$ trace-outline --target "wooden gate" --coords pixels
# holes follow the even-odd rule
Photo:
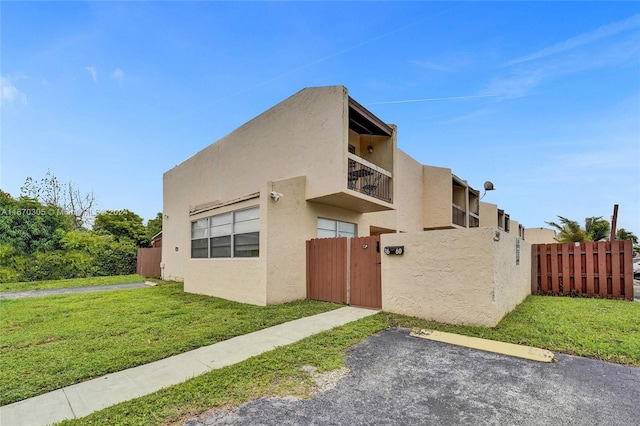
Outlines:
[[[162,247],[154,247],[152,248],[139,248],[137,251],[137,274],[144,277],[161,278],[161,259]]]
[[[380,309],[382,307],[381,298],[381,269],[380,236],[371,236],[367,237],[351,238],[350,256],[350,305]]]
[[[337,303],[348,303],[352,305],[381,309],[381,274],[379,236],[353,238],[328,238],[308,240],[306,245],[307,255],[307,299],[326,301]]]
[[[323,239],[314,239],[306,241],[307,277],[307,298],[309,299],[338,303],[347,303],[347,238],[327,238]]]
[[[540,244],[532,245],[532,293],[560,295],[570,295],[607,298],[622,298],[633,300],[632,243],[629,239],[625,241]]]

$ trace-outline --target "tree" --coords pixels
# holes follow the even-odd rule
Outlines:
[[[577,221],[570,220],[558,215],[559,223],[553,222],[545,222],[549,225],[554,227],[558,232],[556,239],[559,242],[571,242],[602,241],[609,241],[611,228],[609,222],[601,216],[599,217],[587,217],[585,220],[585,228],[583,229]],[[617,230],[615,240],[631,240],[634,246],[634,250],[640,252],[640,247],[638,244],[638,237],[631,232],[621,228]]]
[[[615,239],[618,240],[631,240],[634,246],[638,245],[638,238],[634,233],[623,228],[621,228],[616,231]]]
[[[601,216],[599,217],[587,217],[585,220],[585,230],[588,236],[590,241],[597,241],[608,240],[610,236],[610,231],[611,229],[609,221],[608,221]]]
[[[95,216],[93,231],[100,235],[112,235],[118,242],[127,241],[131,241],[138,247],[144,247],[148,246],[149,242],[142,217],[126,209],[121,210],[109,210],[100,213]]]
[[[37,181],[31,177],[27,177],[24,184],[21,188],[21,198],[27,198],[36,200],[48,207],[53,207],[58,209],[65,214],[72,217],[72,229],[84,229],[92,223],[95,200],[93,192],[83,193],[71,182],[61,183],[55,175],[49,169],[44,178]]]
[[[34,199],[22,197],[16,200],[7,193],[0,190],[0,244],[5,244],[11,246],[14,252],[20,255],[46,251],[60,248],[60,239],[71,227],[71,218],[54,208],[48,207]]]
[[[633,250],[636,252],[640,253],[640,246],[638,238],[634,233],[623,228],[621,228],[617,230],[615,238],[617,240],[632,240]]]
[[[142,223],[142,218],[129,210],[109,211],[99,215],[95,232],[83,228],[81,220],[85,217],[84,202],[79,192],[70,184],[63,188],[51,173],[39,183],[34,183],[33,179],[28,178],[22,190],[22,196],[16,199],[0,189],[0,283],[14,281],[25,281],[128,274],[135,273],[137,246],[148,246],[147,229]],[[69,214],[60,206],[69,193],[68,210],[77,214]],[[77,207],[79,200],[82,208]]]
[[[149,219],[146,226],[147,230],[146,236],[150,242],[152,238],[162,230],[162,224],[163,216],[161,212],[159,212],[154,219]]]
[[[589,241],[589,236],[586,231],[581,228],[580,224],[576,221],[570,220],[562,216],[558,216],[560,224],[553,222],[545,222],[549,225],[557,229],[558,233],[556,239],[559,242],[580,242]]]

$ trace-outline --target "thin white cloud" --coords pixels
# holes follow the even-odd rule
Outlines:
[[[478,95],[461,96],[445,97],[431,98],[411,99],[405,100],[387,101],[373,102],[367,104],[369,105],[394,104],[405,103],[428,102],[440,101],[457,100],[461,100],[481,98],[494,97],[501,96],[494,94],[482,94]]]
[[[481,108],[481,109],[473,111],[467,114],[444,120],[440,122],[441,125],[445,125],[476,120],[480,118],[482,119],[487,116],[493,113],[493,110],[489,108]]]
[[[124,80],[125,75],[123,71],[119,68],[117,68],[112,72],[111,77],[112,79],[116,81],[119,85],[122,85]]]
[[[521,72],[506,78],[501,77],[493,79],[482,93],[488,93],[503,99],[513,99],[525,96],[534,88],[541,84],[544,80],[548,78],[549,73],[542,70],[533,70],[531,71]]]
[[[611,36],[630,30],[635,29],[640,27],[640,14],[636,14],[624,20],[615,22],[602,26],[595,30],[590,32],[581,34],[533,53],[513,60],[506,63],[507,66],[510,66],[543,58],[580,47]]]
[[[558,155],[551,160],[558,165],[562,165],[565,169],[574,170],[588,170],[592,171],[597,170],[620,169],[631,165],[632,153],[630,149],[614,151],[601,149],[603,150],[596,150]]]
[[[9,77],[0,76],[1,97],[0,100],[1,100],[0,104],[4,106],[11,105],[19,104],[25,106],[27,105],[27,98],[25,94],[16,88],[12,81]]]
[[[93,81],[96,82],[97,82],[98,76],[97,70],[95,67],[91,66],[86,66],[85,69],[90,75]]]
[[[520,61],[511,70],[511,75],[495,76],[480,94],[492,94],[497,95],[504,99],[513,99],[529,95],[535,88],[551,80],[589,70],[606,67],[625,66],[630,63],[638,63],[640,56],[640,33],[636,32],[627,36],[613,40],[604,44],[581,48],[566,54],[553,57],[539,55],[537,60]]]

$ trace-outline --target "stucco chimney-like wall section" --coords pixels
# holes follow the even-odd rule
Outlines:
[[[424,227],[429,229],[448,228],[452,227],[452,169],[425,165],[423,168],[423,186],[425,205],[423,212],[423,221]]]
[[[498,208],[496,204],[489,203],[480,201],[480,219],[479,223],[480,227],[498,227]]]

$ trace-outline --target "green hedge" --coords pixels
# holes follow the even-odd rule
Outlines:
[[[18,255],[9,245],[0,245],[0,283],[5,282],[49,280],[98,276],[126,275],[136,273],[136,264],[137,248],[131,241],[117,242],[110,237],[97,236],[84,232],[85,236],[72,235],[75,239],[66,241],[66,250],[56,250],[40,252],[27,255]],[[65,245],[65,237],[62,244]],[[70,234],[77,232],[73,230]]]

